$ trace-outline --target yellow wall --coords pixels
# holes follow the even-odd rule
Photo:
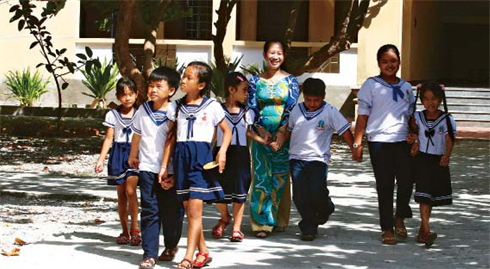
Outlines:
[[[402,22],[403,1],[399,0],[392,0],[388,1],[384,0],[382,1],[371,1],[367,17],[364,22],[363,28],[359,31],[358,42],[358,84],[362,84],[368,77],[380,74],[377,64],[376,55],[378,49],[385,44],[393,44],[397,46],[400,51],[402,51],[402,36],[401,32]],[[404,70],[403,64],[400,69]],[[402,59],[405,55],[401,55]]]
[[[411,12],[405,18],[406,25],[404,25],[404,43],[410,49],[402,51],[404,59],[408,59],[408,63],[404,63],[406,67],[402,73],[405,79],[412,80],[421,80],[434,79],[440,76],[443,63],[440,57],[442,48],[442,37],[441,10],[437,1],[411,1]]]

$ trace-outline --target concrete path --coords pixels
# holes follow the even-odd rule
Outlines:
[[[299,241],[299,230],[296,225],[299,220],[299,215],[293,206],[290,228],[284,232],[274,234],[264,240],[255,239],[251,233],[247,213],[243,227],[246,237],[242,243],[232,243],[225,239],[218,240],[212,239],[211,230],[219,218],[217,211],[210,204],[205,207],[204,222],[206,241],[214,260],[208,268],[412,268],[490,268],[490,247],[490,201],[489,178],[490,149],[488,141],[461,141],[456,145],[451,162],[451,168],[455,205],[433,209],[432,229],[440,235],[436,244],[430,250],[415,242],[420,219],[418,205],[412,202],[414,218],[406,221],[410,239],[395,246],[385,246],[380,243],[376,192],[372,170],[367,153],[362,164],[351,162],[345,147],[339,147],[333,154],[334,161],[330,167],[329,188],[337,210],[327,224],[321,227],[319,236],[314,242]],[[87,214],[98,214],[108,222],[97,225],[86,223],[68,222],[61,231],[53,230],[31,244],[20,247],[21,255],[13,257],[0,256],[1,268],[8,269],[31,268],[137,268],[142,252],[140,247],[122,246],[115,244],[115,237],[120,233],[115,208],[99,212],[87,212]],[[0,171],[0,193],[2,197],[13,196],[19,199],[62,199],[67,203],[82,200],[100,202],[102,198],[114,207],[116,196],[114,188],[105,185],[104,180],[98,178],[61,176],[42,172]],[[37,231],[28,229],[34,225],[8,223],[1,220],[2,237],[0,241],[11,240],[17,234],[26,236]],[[179,244],[181,249],[174,262],[157,264],[157,268],[173,268],[184,255],[186,243],[186,230]],[[13,225],[19,230],[7,236],[3,233]],[[59,210],[54,207],[46,207],[45,210]],[[47,222],[39,225],[51,225]]]

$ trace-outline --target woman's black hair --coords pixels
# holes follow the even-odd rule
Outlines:
[[[396,54],[399,61],[401,61],[400,54],[399,50],[398,49],[395,45],[391,44],[386,44],[382,46],[378,49],[377,56],[377,61],[379,62],[383,54],[387,52],[388,51],[392,50]]]
[[[135,93],[137,93],[138,92],[135,84],[134,81],[127,77],[122,77],[117,81],[116,86],[116,97],[118,97],[122,95],[124,95],[124,91],[125,87],[126,87]]]
[[[419,87],[417,87],[417,97],[419,94],[419,88],[420,90],[420,99],[422,100],[425,93],[428,91],[432,92],[434,96],[438,98],[442,101],[443,101],[444,110],[446,114],[446,124],[448,129],[448,133],[450,137],[453,142],[455,140],[453,127],[450,120],[450,115],[448,111],[446,96],[444,88],[444,86],[434,81],[429,81],[424,83]],[[416,98],[415,102],[416,104],[417,100]]]
[[[269,49],[273,44],[278,43],[281,45],[283,52],[284,56],[284,60],[280,67],[280,69],[286,71],[287,67],[287,58],[286,45],[283,40],[277,39],[270,39],[266,41],[263,48],[263,53],[266,54]]]

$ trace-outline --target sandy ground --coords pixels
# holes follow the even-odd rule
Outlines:
[[[263,241],[252,237],[247,214],[243,227],[246,237],[242,243],[232,243],[226,238],[219,240],[211,239],[211,229],[220,217],[212,205],[205,206],[204,221],[205,234],[213,261],[209,268],[490,268],[490,198],[489,181],[490,146],[488,141],[467,141],[457,143],[451,162],[451,168],[455,205],[433,209],[432,229],[440,235],[435,245],[430,250],[415,242],[419,224],[418,205],[412,202],[414,218],[406,221],[409,232],[409,238],[395,246],[384,246],[380,242],[375,184],[367,152],[361,164],[351,162],[345,146],[334,144],[333,162],[329,174],[329,188],[337,210],[326,225],[321,226],[319,236],[314,242],[299,241],[299,230],[296,225],[299,220],[299,215],[293,206],[290,227],[286,232],[273,234]],[[136,268],[142,256],[142,248],[115,244],[115,237],[120,233],[115,189],[105,185],[105,180],[92,172],[101,140],[92,141],[72,139],[28,140],[2,137],[0,148],[0,244],[3,250],[20,249],[19,256],[0,256],[0,268]],[[174,262],[157,264],[157,268],[172,268],[183,256],[186,243],[186,230],[179,244],[181,249]],[[14,245],[16,237],[29,243],[23,246]]]

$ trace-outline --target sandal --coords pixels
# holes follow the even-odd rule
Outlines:
[[[434,243],[437,237],[437,233],[431,232],[421,233],[419,230],[419,233],[417,237],[417,242],[420,243],[425,243],[425,247],[427,248],[431,247]]]
[[[218,223],[214,226],[212,230],[212,234],[215,239],[219,239],[223,237],[223,234],[226,228],[230,223],[230,221],[226,221],[222,219],[220,219]]]
[[[154,258],[149,257],[145,257],[140,263],[139,267],[142,269],[151,269],[155,267],[156,262]]]
[[[132,229],[130,230],[131,236],[130,244],[133,246],[137,246],[140,245],[142,240],[141,239],[140,230],[138,229]]]
[[[257,231],[259,232],[255,232],[255,237],[263,239],[269,236],[267,235],[270,234],[266,231]]]
[[[210,256],[209,258],[209,253],[205,253],[199,252],[196,255],[196,259],[195,259],[193,264],[194,268],[201,268],[208,265],[208,263],[212,262],[212,258]],[[199,262],[198,260],[199,256],[203,256],[205,259],[203,261]]]
[[[232,235],[230,239],[231,242],[242,242],[244,237],[244,234],[240,231],[236,230],[232,232]]]
[[[394,222],[395,228],[395,233],[396,235],[399,239],[403,240],[407,239],[408,233],[407,235],[407,230],[404,224],[404,219],[400,218],[396,218]]]
[[[129,244],[130,242],[130,236],[127,234],[122,233],[117,237],[116,242],[117,240],[117,244]]]
[[[190,260],[186,258],[182,258],[184,259],[177,265],[177,268],[192,269],[193,267],[193,261]],[[187,265],[183,265],[184,262],[187,262]]]
[[[165,248],[164,250],[158,258],[159,261],[172,261],[175,257],[175,256],[178,251],[178,247],[177,246],[173,248]]]
[[[383,231],[382,234],[382,242],[383,244],[392,245],[396,245],[396,241],[392,231]]]

